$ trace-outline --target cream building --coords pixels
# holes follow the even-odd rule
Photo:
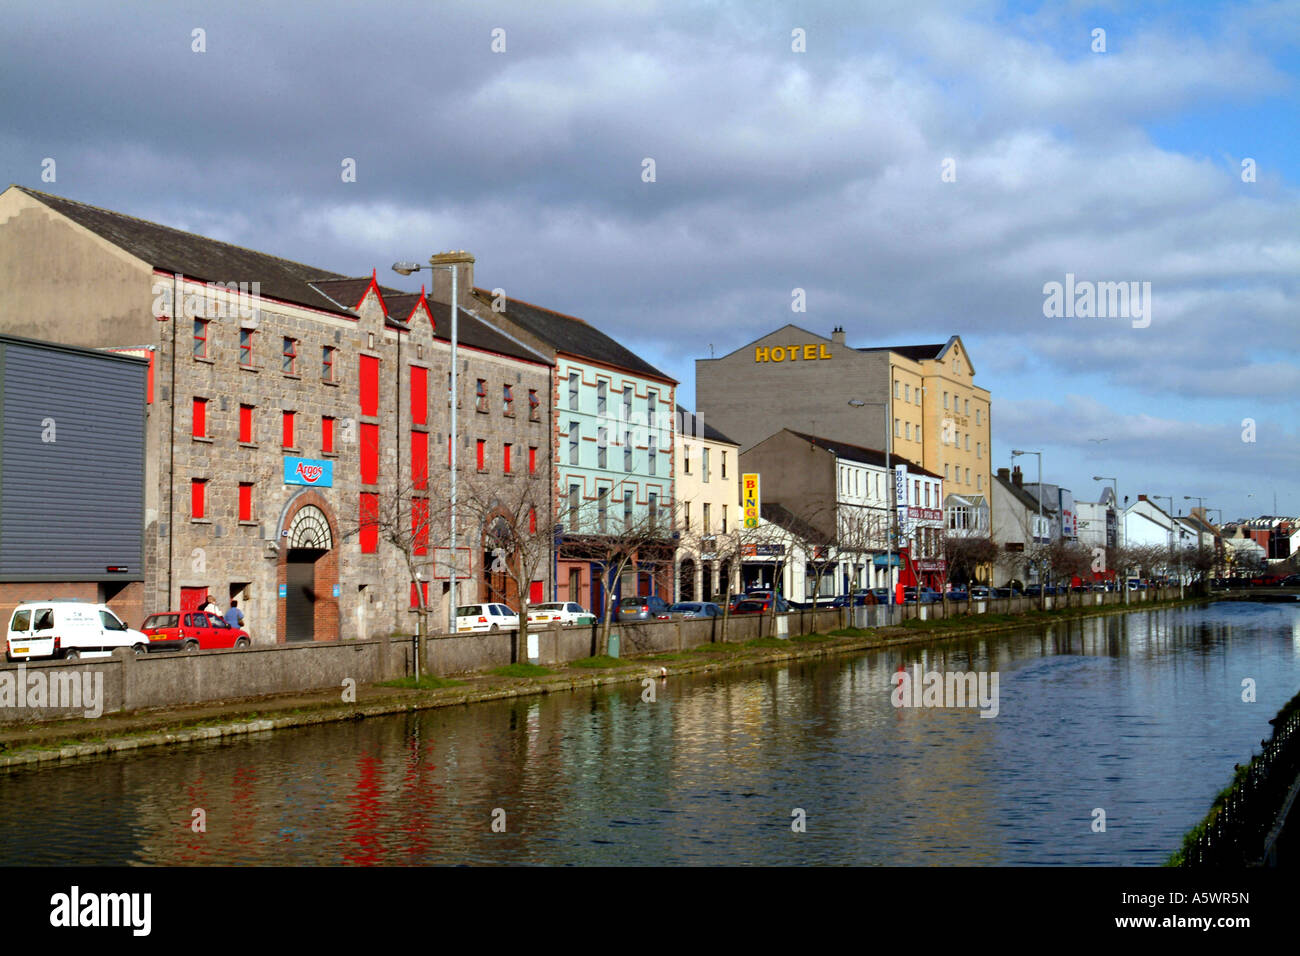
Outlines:
[[[678,500],[677,523],[678,533],[676,601],[722,601],[728,592],[727,581],[729,577],[733,594],[739,585],[739,569],[736,562],[716,553],[718,537],[731,534],[740,520],[739,445],[679,404],[677,408],[676,451],[674,483]]]

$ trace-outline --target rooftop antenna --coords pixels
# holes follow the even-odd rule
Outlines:
[[[710,359],[714,358],[714,347],[712,343],[709,344],[710,354]]]

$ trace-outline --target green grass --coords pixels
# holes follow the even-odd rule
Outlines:
[[[828,635],[814,634],[808,634],[804,635],[796,635],[791,638],[792,641],[803,643],[813,643],[834,640],[832,636]]]
[[[612,657],[608,655],[598,655],[569,662],[567,666],[592,669],[603,668],[612,668],[634,666],[637,662]]]
[[[835,637],[867,637],[872,636],[874,632],[870,629],[866,629],[854,627],[844,627],[831,630],[828,636]]]
[[[783,648],[788,647],[790,643],[789,639],[783,639],[770,636],[750,640],[745,642],[744,646],[749,647],[778,648]]]
[[[496,676],[516,678],[529,678],[549,675],[555,672],[546,668],[529,663],[515,663],[494,669],[490,672]]]
[[[430,675],[423,675],[417,680],[410,676],[378,683],[378,686],[412,689],[429,690],[460,686],[465,686],[466,682],[458,680]]]

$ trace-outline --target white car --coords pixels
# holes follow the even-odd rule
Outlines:
[[[105,605],[68,600],[49,600],[19,604],[14,611],[8,625],[6,656],[8,661],[30,660],[34,658],[62,658],[69,661],[82,658],[109,657],[117,647],[132,647],[137,657],[147,652],[149,640],[142,632],[130,628]]]
[[[548,624],[559,623],[563,625],[587,625],[594,624],[596,619],[594,615],[576,602],[552,602],[534,605],[528,609],[527,618],[529,624]]]
[[[456,632],[476,632],[515,629],[519,628],[519,616],[505,604],[493,603],[458,606],[456,613]]]

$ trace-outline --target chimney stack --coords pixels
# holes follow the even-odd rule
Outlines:
[[[997,468],[997,478],[1004,482],[1008,482],[1010,479],[1010,469],[1006,467]]]
[[[1140,502],[1148,500],[1146,494],[1139,494],[1137,500]]]
[[[1023,476],[1020,466],[1016,465],[1013,470],[1011,477],[1013,485],[1017,488],[1023,488]]]
[[[842,327],[836,326],[831,333],[831,339],[833,343],[841,346],[846,345],[846,335],[845,331]]]
[[[457,272],[458,295],[464,302],[474,288],[474,268],[475,258],[463,250],[453,252],[439,253],[430,260],[437,265],[451,265]],[[432,290],[430,298],[434,301],[450,304],[451,291],[451,270],[446,268],[435,268],[432,273]]]

